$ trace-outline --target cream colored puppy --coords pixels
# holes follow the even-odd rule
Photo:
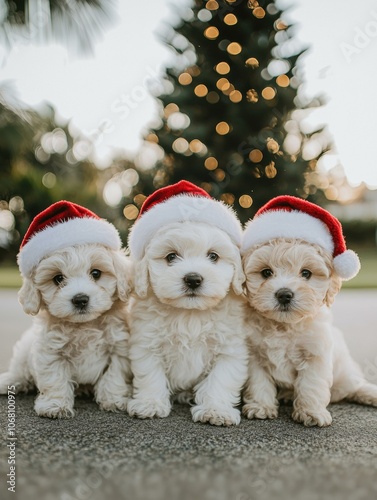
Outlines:
[[[187,394],[193,393],[194,404],[191,409],[193,420],[218,425],[231,425],[240,423],[240,412],[236,407],[240,402],[240,393],[247,376],[247,350],[242,325],[245,303],[241,297],[244,278],[242,270],[239,249],[228,233],[238,239],[239,223],[227,207],[209,198],[207,193],[184,181],[172,187],[173,196],[144,213],[133,230],[130,244],[131,254],[135,259],[135,289],[137,296],[130,302],[130,355],[133,374],[133,397],[128,404],[129,414],[140,418],[167,417],[171,410],[173,396],[183,392]],[[199,191],[195,196],[180,192],[188,186]],[[228,220],[224,230],[218,227],[219,221]],[[209,224],[208,215],[214,213],[214,224]],[[160,191],[152,197],[160,197]],[[178,191],[180,196],[174,196]]]
[[[171,408],[171,396],[183,391],[193,391],[195,404],[191,409],[194,421],[209,422],[215,425],[231,425],[240,423],[239,410],[235,408],[239,403],[241,390],[246,378],[246,363],[247,353],[242,329],[243,301],[240,297],[242,290],[241,285],[244,279],[238,250],[223,232],[205,224],[185,222],[174,224],[157,232],[147,249],[144,259],[136,267],[135,289],[139,297],[131,300],[130,307],[131,334],[130,345],[130,355],[134,380],[134,394],[128,405],[128,412],[141,418],[169,416]]]
[[[19,299],[26,313],[36,315],[33,325],[16,344],[8,373],[0,374],[0,393],[7,393],[8,386],[15,386],[17,393],[36,387],[39,393],[35,403],[35,409],[38,415],[52,418],[74,416],[74,394],[76,386],[89,384],[93,386],[95,399],[103,410],[126,410],[127,399],[131,394],[131,376],[128,358],[128,331],[125,305],[130,289],[127,274],[129,263],[124,255],[94,244],[87,244],[60,250],[39,262],[32,279],[25,279],[19,294]]]
[[[132,278],[132,265],[121,249],[121,241],[115,227],[85,208],[70,202],[62,201],[54,204],[36,216],[29,228],[22,243],[18,258],[23,284],[19,294],[19,299],[26,313],[35,316],[33,325],[16,344],[9,371],[0,375],[0,393],[7,393],[9,387],[18,392],[36,388],[38,392],[34,408],[39,416],[57,418],[73,416],[74,396],[76,386],[93,385],[95,399],[103,410],[126,410],[127,399],[131,394],[131,375],[128,357],[128,329],[125,303],[131,290]]]
[[[333,418],[327,409],[328,403],[346,400],[369,405],[377,406],[377,387],[366,381],[359,367],[350,355],[341,332],[333,324],[329,308],[341,286],[341,278],[348,279],[358,271],[359,265],[356,254],[344,248],[337,250],[339,240],[343,243],[343,237],[339,232],[340,225],[336,224],[330,214],[307,202],[290,197],[278,197],[257,215],[255,219],[246,228],[243,247],[243,260],[249,306],[246,320],[249,349],[249,376],[244,393],[243,413],[248,418],[276,418],[278,414],[278,397],[293,399],[293,419],[307,426],[326,426],[331,424]]]

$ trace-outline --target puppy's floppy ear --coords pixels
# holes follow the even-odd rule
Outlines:
[[[24,277],[22,286],[18,293],[18,299],[22,306],[24,311],[26,314],[35,315],[38,313],[41,306],[41,295],[39,291],[36,287],[32,279]]]
[[[243,292],[243,285],[246,279],[245,275],[243,271],[241,257],[238,248],[235,248],[234,255],[233,263],[234,271],[232,282],[232,287],[234,291],[237,295],[241,295]]]
[[[146,297],[148,290],[149,284],[149,280],[148,265],[147,256],[145,255],[142,260],[135,263],[135,290],[138,296],[142,298]]]
[[[134,266],[130,258],[126,256],[125,252],[121,250],[117,252],[113,252],[113,264],[117,279],[117,290],[119,298],[121,301],[125,302],[128,298],[133,288],[134,282]]]
[[[330,278],[330,283],[324,301],[325,304],[329,307],[331,306],[335,298],[341,287],[342,281],[334,272]]]

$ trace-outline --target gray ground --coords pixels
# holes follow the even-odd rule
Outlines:
[[[242,421],[240,426],[233,428],[219,428],[192,423],[188,406],[176,405],[168,419],[141,421],[124,415],[101,412],[90,399],[81,398],[76,401],[77,414],[74,419],[56,421],[37,417],[33,410],[33,394],[17,398],[16,445],[16,494],[7,492],[9,444],[6,431],[7,398],[0,396],[0,422],[3,438],[0,450],[0,497],[7,498],[55,500],[108,499],[173,500],[198,499],[213,500],[296,499],[300,500],[345,499],[359,500],[377,498],[377,409],[348,404],[331,405],[334,424],[327,429],[306,428],[290,420],[291,406],[283,406],[276,421]],[[377,383],[377,291],[342,291],[337,298],[334,309],[335,323],[344,330],[349,346],[370,380]],[[18,305],[15,292],[0,291],[1,337],[0,370],[6,369],[13,344],[30,322]]]

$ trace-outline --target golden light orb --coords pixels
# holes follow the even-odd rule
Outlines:
[[[262,91],[262,97],[267,100],[271,100],[275,97],[276,93],[275,89],[274,89],[271,87],[265,87]]]
[[[133,204],[129,204],[125,206],[123,210],[123,215],[129,220],[135,220],[137,217],[139,213],[139,209],[134,205]]]
[[[248,58],[245,63],[246,65],[247,66],[252,68],[253,69],[258,68],[259,66],[259,62],[256,58],[252,57],[250,58]]]
[[[258,149],[253,149],[249,154],[249,159],[254,163],[258,163],[262,161],[263,157],[263,153]]]
[[[276,83],[281,87],[288,87],[290,82],[290,80],[288,76],[286,75],[279,75],[276,79]]]
[[[234,103],[238,103],[241,102],[243,97],[241,92],[237,90],[233,90],[229,95],[229,99]]]
[[[227,14],[224,18],[224,22],[228,25],[233,25],[237,24],[238,21],[237,17],[233,14]]]
[[[253,202],[253,200],[250,196],[245,194],[246,195],[242,195],[239,199],[239,203],[242,208],[250,208]]]
[[[200,84],[196,86],[194,90],[195,95],[199,97],[205,97],[208,93],[208,89],[204,84]]]
[[[230,127],[228,123],[224,121],[220,122],[216,125],[216,132],[220,135],[225,135],[229,133],[230,131]]]
[[[207,170],[215,170],[218,166],[218,162],[216,158],[214,157],[209,157],[205,160],[204,165]]]
[[[225,78],[220,78],[216,83],[217,88],[222,91],[229,89],[230,85],[230,82]]]
[[[236,55],[240,54],[242,50],[242,47],[239,43],[235,42],[231,42],[227,47],[227,52],[231,55]]]
[[[192,81],[192,77],[189,73],[185,72],[186,73],[182,73],[178,78],[179,83],[182,85],[189,85]]]
[[[221,62],[217,64],[215,68],[218,74],[224,75],[230,72],[230,67],[228,63],[224,62]]]
[[[202,150],[204,145],[203,144],[199,139],[193,139],[189,144],[189,148],[192,152],[197,153],[198,153]]]
[[[264,9],[261,7],[259,6],[253,9],[253,14],[257,19],[261,19],[265,17],[266,13]]]
[[[219,5],[217,1],[215,0],[208,0],[205,6],[208,10],[217,10],[219,7]]]
[[[142,194],[137,194],[133,199],[134,203],[138,206],[141,206],[146,198],[146,196]]]
[[[208,27],[204,32],[204,36],[209,39],[211,40],[215,40],[219,35],[219,31],[216,27],[212,26],[210,27]]]

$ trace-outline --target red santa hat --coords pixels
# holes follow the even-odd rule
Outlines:
[[[118,231],[112,224],[103,219],[99,218],[96,214],[81,206],[68,201],[60,201],[50,206],[35,217],[31,223],[23,239],[18,256],[18,263],[21,274],[25,277],[30,277],[35,266],[45,257],[58,250],[71,246],[89,243],[98,243],[115,250],[120,249],[122,244]]]
[[[291,196],[279,196],[272,199],[257,212],[253,220],[249,221],[245,228],[241,250],[243,254],[255,245],[262,244],[277,238],[295,238],[319,245],[333,256],[334,269],[338,276],[344,280],[348,280],[356,276],[360,269],[360,262],[356,253],[347,249],[345,239],[343,235],[341,223],[334,216],[324,209],[310,202]]]
[[[131,254],[136,260],[141,260],[149,242],[160,228],[176,222],[202,222],[218,228],[227,233],[233,242],[240,248],[242,237],[242,227],[233,209],[222,202],[214,199],[205,191],[192,183],[183,180],[177,183],[157,190],[145,200],[140,210],[139,215],[130,232],[128,243]]]

